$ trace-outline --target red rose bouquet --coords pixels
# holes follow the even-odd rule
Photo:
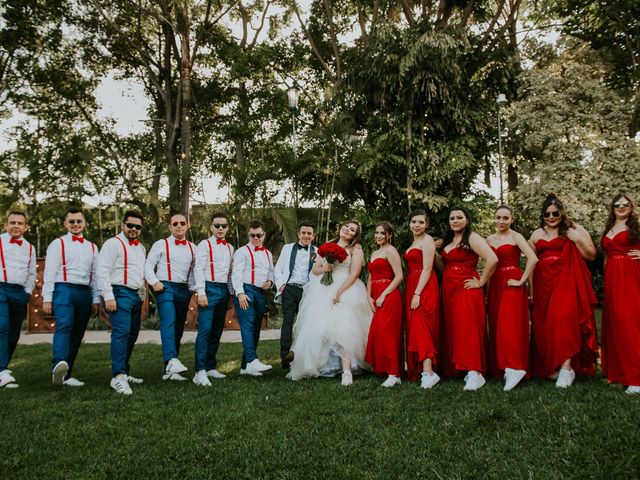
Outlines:
[[[329,263],[333,265],[338,262],[341,263],[348,257],[347,251],[335,242],[327,242],[319,247],[318,254],[322,257]],[[333,278],[332,271],[324,272],[324,273],[320,281],[321,284],[327,286],[333,284]]]

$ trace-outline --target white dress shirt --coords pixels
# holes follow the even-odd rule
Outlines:
[[[93,304],[99,303],[99,292],[97,288],[97,276],[96,272],[99,250],[94,244],[86,239],[82,242],[73,240],[74,235],[69,233],[51,242],[47,249],[43,278],[43,284],[42,293],[44,302],[52,302],[55,283],[68,283],[87,286],[91,286]],[[62,249],[64,243],[64,262],[63,264]]]
[[[230,284],[233,262],[234,247],[229,243],[218,243],[216,237],[213,236],[199,243],[196,253],[196,262],[194,274],[195,278],[195,287],[199,296],[206,295],[206,281]]]
[[[98,288],[102,296],[106,300],[114,300],[114,295],[112,289],[112,285],[119,285],[128,287],[137,290],[142,288],[144,283],[145,248],[140,242],[137,246],[129,244],[129,239],[121,232],[117,236],[110,239],[105,242],[99,254],[97,271],[98,283]],[[125,248],[126,250],[127,261],[125,266]],[[126,283],[125,280],[125,270],[126,272]]]
[[[196,247],[192,242],[186,241],[186,244],[176,244],[176,237],[170,236],[166,239],[158,240],[152,245],[145,263],[145,277],[149,285],[153,285],[161,281],[169,281],[179,283],[188,283],[190,290],[193,290],[195,284],[194,277],[194,271],[196,251]],[[167,260],[167,246],[169,251],[169,263]]]
[[[22,244],[10,243],[12,238],[9,234],[5,232],[0,237],[2,253],[2,261],[0,261],[0,282],[15,284],[22,286],[27,294],[31,294],[35,286],[37,262],[36,255],[34,248],[27,240],[22,237],[17,240],[22,240]]]
[[[268,280],[275,281],[274,269],[271,252],[265,249],[260,251],[255,251],[255,247],[251,244],[247,244],[236,251],[233,258],[232,283],[236,295],[244,293],[243,284],[252,284],[260,288]],[[252,262],[252,256],[254,261]]]
[[[310,244],[307,250],[296,247],[301,244],[298,242],[287,244],[283,247],[275,267],[275,283],[278,293],[282,286],[288,283],[305,284],[309,282],[309,266],[310,256],[315,252],[315,248]],[[298,249],[296,255],[294,267],[290,276],[290,260],[293,247]]]

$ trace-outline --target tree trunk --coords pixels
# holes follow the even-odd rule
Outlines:
[[[181,125],[180,137],[181,153],[180,211],[188,216],[190,199],[191,133],[191,117],[190,113],[191,93],[191,69],[190,46],[190,16],[188,1],[185,0],[178,9],[178,24],[181,47],[181,55],[180,86],[182,94]]]

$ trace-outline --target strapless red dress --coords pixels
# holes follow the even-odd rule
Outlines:
[[[474,370],[485,374],[487,369],[486,354],[487,335],[485,306],[483,289],[464,289],[464,281],[471,278],[480,278],[475,268],[478,261],[478,255],[470,249],[456,247],[447,253],[443,250],[442,255],[445,265],[442,280],[442,303],[444,312],[442,352],[443,375],[448,376],[456,376],[465,371]]]
[[[421,378],[424,360],[431,359],[435,369],[438,362],[438,353],[440,318],[440,300],[438,278],[433,270],[420,295],[420,306],[416,309],[411,309],[411,302],[415,293],[423,267],[423,257],[422,250],[413,248],[405,252],[404,258],[407,264],[407,272],[405,284],[405,303],[407,338],[407,375],[410,380],[416,381]]]
[[[400,292],[397,288],[386,296],[382,306],[375,309],[369,332],[365,360],[370,366],[373,372],[379,375],[389,375],[402,376],[404,364],[402,331],[403,317],[402,297]],[[394,271],[386,258],[378,258],[368,263],[371,285],[371,295],[375,302],[395,277]]]
[[[519,280],[523,273],[519,266],[521,252],[517,245],[504,244],[497,248],[492,247],[498,258],[498,265],[489,283],[488,298],[489,328],[489,361],[491,373],[495,378],[503,378],[505,368],[510,368],[518,370],[529,370],[529,362],[530,325],[527,290],[525,285],[518,287],[507,287],[507,282],[511,279]]]
[[[565,360],[571,358],[572,367],[577,374],[594,375],[598,349],[594,313],[597,302],[592,286],[590,273],[574,242],[565,237],[557,237],[549,241],[541,238],[535,245],[539,260],[533,278],[532,342],[533,350],[531,370],[534,376],[545,377],[554,374]]]
[[[640,242],[630,243],[628,231],[623,231],[611,238],[604,237],[602,245],[607,257],[604,273],[604,297],[602,331],[602,373],[610,382],[636,386],[640,385],[640,262],[627,255],[630,250],[640,250]]]

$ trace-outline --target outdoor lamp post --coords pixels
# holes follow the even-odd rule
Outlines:
[[[498,153],[499,171],[500,193],[500,204],[504,204],[503,175],[502,148],[501,135],[501,107],[507,104],[507,99],[505,94],[501,93],[496,98],[497,109],[498,129]]]

